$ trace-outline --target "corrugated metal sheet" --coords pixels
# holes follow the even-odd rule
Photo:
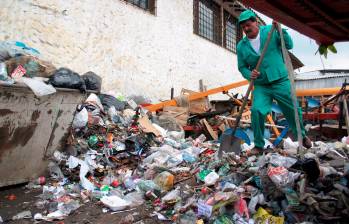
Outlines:
[[[341,87],[343,82],[344,83],[346,79],[349,81],[349,70],[316,70],[318,71],[314,71],[297,74],[295,78],[296,88],[299,89],[307,89],[324,88]]]
[[[305,73],[296,74],[295,80],[309,80],[320,79],[324,79],[338,77],[349,77],[349,70],[315,70],[317,71],[303,72]]]

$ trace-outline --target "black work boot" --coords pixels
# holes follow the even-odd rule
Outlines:
[[[308,149],[312,147],[312,143],[310,139],[306,136],[303,138],[303,142],[302,142],[304,147]]]

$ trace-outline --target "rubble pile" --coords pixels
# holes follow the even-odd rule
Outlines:
[[[270,133],[266,133],[267,148],[262,155],[249,155],[254,143],[247,132],[237,132],[245,141],[241,146],[241,154],[224,153],[222,158],[218,157],[220,138],[210,125],[220,126],[222,119],[227,120],[223,112],[211,111],[188,117],[185,108],[165,108],[163,114],[154,114],[132,100],[112,93],[106,94],[91,93],[84,103],[77,106],[75,115],[65,147],[53,154],[48,166],[49,175],[30,182],[25,188],[43,190],[34,205],[43,212],[34,214],[29,211],[24,211],[14,216],[11,220],[32,219],[36,222],[62,220],[86,204],[91,203],[97,204],[103,212],[117,213],[121,211],[129,211],[144,206],[152,211],[148,215],[159,220],[186,224],[193,223],[238,224],[265,223],[345,223],[349,216],[349,138],[344,137],[341,141],[325,142],[315,141],[309,150],[298,149],[298,145],[289,138],[285,138],[287,130],[282,132],[281,136],[271,143]],[[8,51],[9,56],[1,52],[0,75],[1,83],[10,85],[21,80],[32,89],[37,96],[53,93],[57,87],[100,91],[101,79],[93,73],[88,73],[81,77],[71,70],[64,68],[56,69],[31,56],[14,56],[23,51],[30,51],[32,55],[35,50],[16,43],[20,48],[20,52]],[[201,123],[208,130],[195,135],[186,135],[182,127],[189,123]],[[42,72],[46,82],[33,83],[34,78],[29,74],[38,74]],[[203,111],[204,101],[196,105],[191,110]],[[132,223],[133,218],[130,212],[122,223]],[[3,43],[0,49],[14,49]],[[247,113],[244,126],[249,126]],[[228,108],[225,112],[231,112],[233,108]],[[227,131],[222,127],[221,132]]]
[[[297,143],[287,139],[283,142],[283,147],[270,149],[260,156],[245,156],[251,146],[244,143],[242,155],[232,153],[224,154],[223,159],[217,159],[218,141],[207,141],[204,134],[194,139],[190,138],[184,139],[184,132],[165,129],[171,126],[162,127],[157,124],[158,117],[149,113],[142,107],[131,108],[127,102],[120,101],[112,96],[91,94],[84,104],[78,106],[66,149],[55,153],[49,165],[50,179],[42,187],[43,191],[35,206],[43,208],[43,213],[35,214],[33,219],[51,221],[64,218],[86,203],[98,203],[105,212],[117,212],[147,205],[153,212],[149,215],[161,220],[167,220],[179,223],[297,223],[302,222],[319,223],[331,220],[342,221],[349,217],[349,192],[348,185],[349,165],[348,161],[349,147],[344,137],[342,142],[325,143],[320,141],[314,142],[312,148],[303,152],[301,156],[297,155]],[[28,188],[41,187],[38,183],[29,183]]]

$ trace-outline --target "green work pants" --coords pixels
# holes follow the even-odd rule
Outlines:
[[[253,99],[251,111],[252,115],[252,125],[254,136],[254,142],[256,147],[263,148],[265,144],[264,139],[264,133],[266,116],[271,112],[271,108],[273,100],[276,100],[284,115],[287,120],[290,127],[295,137],[297,136],[296,124],[295,117],[294,109],[292,101],[290,80],[286,79],[278,80],[274,82],[267,85],[255,85],[253,92]],[[302,120],[302,113],[301,108],[298,107],[302,136],[305,137],[305,131]]]

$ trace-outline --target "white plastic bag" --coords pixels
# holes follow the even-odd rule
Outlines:
[[[216,172],[212,172],[210,173],[206,176],[204,180],[206,185],[211,186],[209,185],[213,185],[218,181],[219,177],[219,176]]]
[[[126,209],[127,207],[131,205],[131,202],[125,200],[117,196],[105,196],[101,198],[101,201],[102,203],[113,211],[118,211]]]
[[[285,167],[270,167],[268,170],[268,175],[275,185],[279,187],[293,186],[293,185],[295,181],[300,175],[300,173],[289,172]]]
[[[51,94],[56,93],[56,89],[51,85],[46,84],[42,81],[30,78],[22,77],[21,80],[25,84],[33,91],[36,96],[40,97]]]
[[[85,102],[95,106],[99,107],[100,110],[104,111],[104,108],[101,102],[101,101],[97,95],[93,93],[91,93],[88,98],[87,98]]]
[[[81,128],[86,126],[88,121],[88,113],[86,109],[87,108],[83,108],[80,112],[76,113],[73,121],[72,126],[74,128]]]

